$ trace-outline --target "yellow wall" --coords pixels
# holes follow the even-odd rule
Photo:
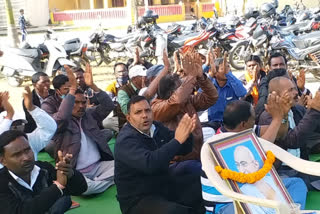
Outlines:
[[[78,0],[49,0],[49,7],[50,11],[54,11],[52,10],[56,9],[60,11],[67,10],[72,10],[76,9],[76,1]]]

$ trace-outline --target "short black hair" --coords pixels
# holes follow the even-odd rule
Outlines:
[[[84,92],[81,88],[77,88],[77,91],[76,89],[75,94],[84,94]]]
[[[223,58],[217,58],[217,60],[216,58],[214,62],[216,69],[217,72],[219,70],[219,66],[223,63]]]
[[[134,60],[135,59],[131,58],[129,59],[128,59],[126,64],[127,68],[131,68],[129,67],[133,64]]]
[[[269,72],[268,71],[267,78],[267,82],[269,83],[273,78],[277,77],[286,76],[284,77],[289,77],[286,69],[282,68],[276,68],[278,69],[274,69]]]
[[[23,136],[24,137],[28,140],[28,138],[26,134],[24,132],[16,130],[10,130],[3,132],[0,136],[0,155],[1,157],[4,153],[4,147],[9,144],[13,141],[15,140],[19,137]]]
[[[115,64],[113,69],[114,71],[115,74],[115,70],[117,66],[122,65],[128,70],[128,65],[122,62],[119,62]]]
[[[131,106],[132,105],[138,102],[145,100],[149,103],[149,102],[144,96],[136,95],[132,97],[131,96],[130,100],[127,105],[127,110],[128,114],[129,114]]]
[[[247,55],[245,58],[245,64],[250,61],[254,61],[257,62],[261,67],[262,63],[261,58],[257,55],[249,54],[251,55]]]
[[[52,82],[54,89],[60,89],[62,85],[66,84],[65,83],[69,81],[69,79],[66,75],[60,74],[61,75],[57,75],[56,78],[55,76]]]
[[[249,102],[241,100],[236,100],[227,104],[223,115],[223,123],[225,127],[232,130],[236,128],[241,122],[245,122],[248,121],[251,116],[251,105]]]
[[[157,93],[157,97],[160,99],[166,100],[169,99],[172,93],[176,88],[176,83],[178,79],[179,81],[179,76],[176,74],[167,74],[167,75],[161,78],[159,82]]]
[[[80,72],[84,73],[85,72],[81,67],[77,67],[73,69],[74,74],[76,72]]]
[[[49,77],[48,76],[46,73],[42,72],[38,72],[34,74],[33,74],[31,78],[33,84],[37,83],[40,79],[41,76]]]
[[[271,66],[271,62],[272,58],[283,57],[286,65],[287,65],[287,60],[285,56],[286,55],[284,55],[279,52],[273,52],[270,56],[268,60],[268,65]]]

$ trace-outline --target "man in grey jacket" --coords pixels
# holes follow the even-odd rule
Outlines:
[[[114,163],[112,153],[107,143],[112,137],[112,131],[105,129],[101,131],[98,125],[114,108],[113,102],[107,94],[99,89],[94,83],[92,77],[92,72],[89,67],[84,74],[85,83],[93,90],[100,104],[92,108],[87,108],[87,100],[83,92],[79,89],[77,90],[76,80],[71,70],[72,69],[67,69],[69,80],[71,86],[67,95],[63,98],[58,111],[53,116],[58,125],[58,129],[53,139],[55,143],[55,157],[57,157],[57,151],[60,150],[66,153],[72,154],[71,164],[74,167],[84,175],[88,185],[88,188],[84,195],[96,194],[104,191],[115,182],[113,181],[114,173]],[[51,104],[44,102],[42,108],[46,109],[50,112]]]

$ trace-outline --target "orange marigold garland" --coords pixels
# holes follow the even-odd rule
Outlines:
[[[255,183],[255,182],[260,180],[270,171],[275,160],[275,156],[271,151],[267,151],[266,154],[267,158],[264,163],[263,167],[259,170],[253,173],[243,174],[245,173],[236,172],[228,169],[224,169],[220,166],[219,165],[215,167],[215,169],[220,175],[223,179],[229,179],[242,183]]]

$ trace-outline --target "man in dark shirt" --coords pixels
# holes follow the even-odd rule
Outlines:
[[[192,135],[190,135],[194,129],[196,124],[196,117],[194,114],[191,119],[186,113],[178,124],[175,132],[171,131],[158,122],[153,121],[152,111],[150,105],[144,96],[133,96],[128,104],[127,124],[120,130],[115,147],[115,182],[117,186],[117,196],[123,214],[174,214],[203,213],[204,209],[201,205],[201,189],[199,176],[191,174],[185,174],[182,176],[173,176],[170,173],[169,165],[174,156],[180,154],[186,154],[192,150]]]
[[[11,130],[3,133],[0,137],[0,162],[5,166],[0,171],[0,201],[1,213],[8,214],[42,214],[46,213],[53,214],[61,214],[67,211],[71,204],[61,203],[60,199],[67,195],[79,195],[87,190],[87,184],[82,174],[71,168],[70,162],[71,155],[67,154],[63,157],[61,151],[59,151],[59,161],[56,165],[56,171],[50,163],[40,162],[35,162],[33,153],[29,145],[26,134],[20,131],[15,130]]]

